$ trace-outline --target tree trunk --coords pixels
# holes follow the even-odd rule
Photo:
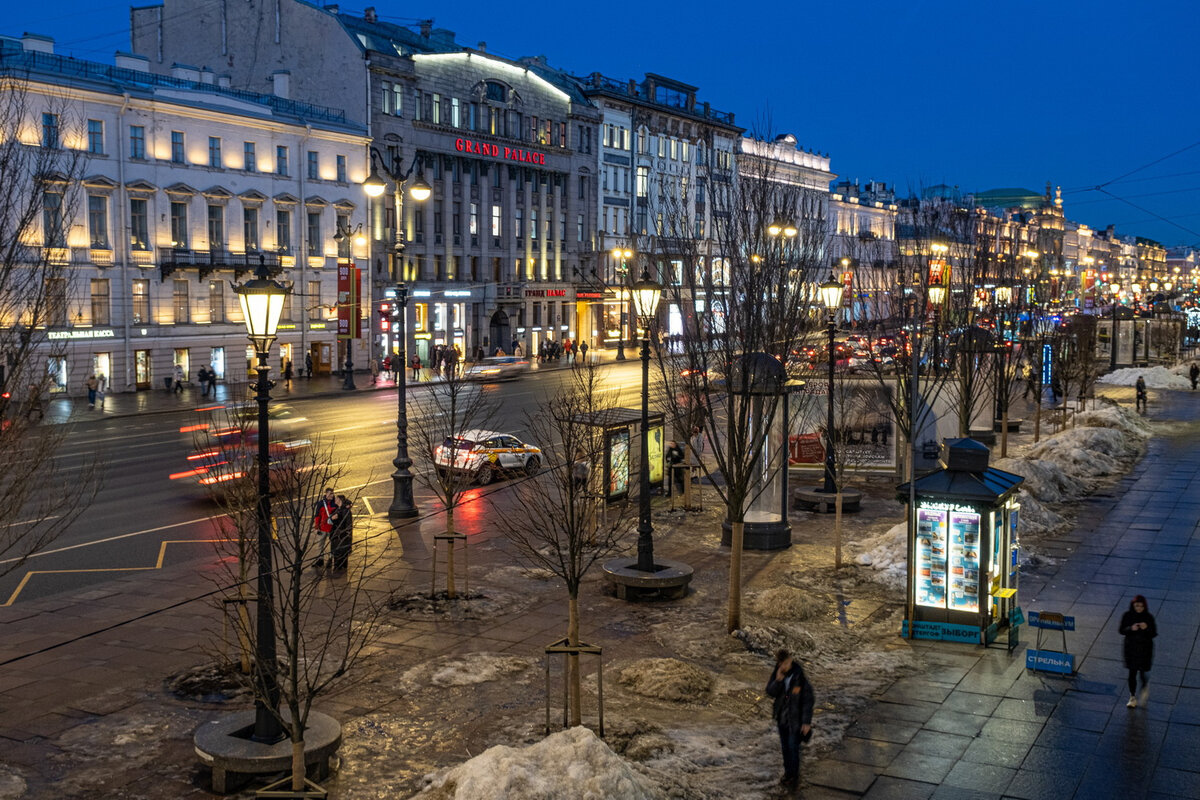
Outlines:
[[[453,513],[453,508],[447,508],[446,513],[446,529],[448,549],[447,558],[447,595],[448,599],[456,599],[455,574],[455,547]]]
[[[293,739],[292,744],[292,785],[291,787],[293,791],[301,791],[305,789],[305,782],[306,772],[304,756],[304,740],[302,738],[298,740]]]
[[[843,506],[843,495],[839,485],[835,500],[835,569],[840,569],[842,565],[842,528]]]
[[[578,653],[570,653],[567,657],[567,673],[569,700],[569,719],[571,727],[580,726],[582,717],[581,708],[581,681],[579,657]],[[570,594],[568,608],[568,644],[572,646],[579,646],[579,625],[578,596],[577,591]]]
[[[727,629],[730,634],[741,627],[740,619],[741,599],[741,566],[744,535],[744,523],[742,520],[732,522],[729,589]]]

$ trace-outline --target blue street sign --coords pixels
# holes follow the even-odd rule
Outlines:
[[[1030,669],[1065,674],[1074,674],[1074,658],[1073,654],[1052,651],[1038,650],[1030,648],[1027,651],[1026,668]]]
[[[1032,611],[1028,613],[1028,624],[1033,627],[1055,630],[1064,630],[1075,631],[1075,618],[1072,616],[1062,616],[1062,622],[1052,621],[1042,621],[1040,618],[1040,612]]]

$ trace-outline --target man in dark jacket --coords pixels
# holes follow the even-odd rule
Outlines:
[[[668,495],[672,494],[672,488],[681,496],[684,490],[685,472],[683,467],[684,453],[675,441],[669,441],[666,447],[665,456],[668,472],[668,478],[666,486]]]
[[[766,687],[766,694],[774,699],[773,715],[778,727],[785,770],[780,782],[786,786],[795,786],[799,779],[799,752],[801,741],[807,741],[811,734],[811,724],[814,705],[814,694],[801,666],[786,649],[776,652],[776,666]]]

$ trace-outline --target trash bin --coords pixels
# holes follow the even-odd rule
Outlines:
[[[172,387],[173,379],[170,375],[164,378],[164,387],[167,391],[171,391]]]

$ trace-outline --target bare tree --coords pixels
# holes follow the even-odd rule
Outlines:
[[[520,482],[516,488],[521,515],[508,515],[504,533],[527,563],[551,572],[563,583],[568,596],[566,642],[569,648],[580,647],[579,589],[588,571],[620,547],[626,535],[631,514],[628,498],[601,507],[603,471],[595,467],[603,463],[605,451],[605,421],[615,395],[601,392],[602,384],[595,366],[584,366],[572,371],[570,379],[548,396],[527,419],[533,439],[541,443],[545,469],[538,477]],[[568,706],[571,727],[581,724],[581,683],[578,651],[567,653]]]
[[[325,487],[336,487],[343,475],[329,446],[298,440],[271,443],[270,481],[273,535],[271,552],[273,595],[271,614],[276,640],[276,664],[255,664],[244,680],[259,700],[275,713],[292,745],[291,790],[306,789],[305,740],[315,702],[338,684],[345,683],[377,638],[379,616],[386,608],[386,593],[370,589],[380,574],[381,546],[375,543],[370,518],[362,517],[353,522],[353,557],[346,557],[347,569],[335,569],[333,558],[325,571],[311,567],[319,545],[313,514]],[[244,665],[258,650],[258,628],[245,608],[254,567],[257,562],[257,473],[255,437],[251,434],[226,443],[208,472],[221,489],[213,494],[227,514],[218,520],[224,535],[217,541],[218,551],[231,557],[221,559],[222,606],[234,605],[239,612],[231,617],[244,651],[239,659]],[[331,552],[351,543],[331,536]],[[357,505],[357,493],[347,493],[349,508]]]
[[[793,175],[782,172],[776,159],[755,155],[746,159],[736,175],[710,172],[713,231],[706,238],[697,227],[697,191],[668,176],[651,191],[657,195],[656,231],[639,239],[653,275],[665,283],[665,296],[678,307],[685,321],[682,337],[658,348],[658,385],[678,438],[692,442],[700,432],[711,448],[711,460],[724,479],[714,483],[732,527],[727,621],[729,631],[741,625],[741,565],[746,511],[757,493],[770,486],[779,469],[786,469],[786,459],[764,462],[764,443],[783,404],[770,405],[766,418],[756,416],[763,408],[746,401],[751,388],[764,378],[756,354],[784,360],[812,334],[818,321],[813,317],[814,285],[824,279],[827,269],[825,222],[827,194],[797,181]]]
[[[456,533],[454,522],[455,509],[465,501],[474,484],[487,485],[499,475],[499,466],[486,457],[478,465],[470,452],[473,445],[478,444],[466,435],[472,431],[487,428],[493,423],[498,411],[498,403],[486,387],[467,380],[461,370],[450,368],[446,375],[409,399],[409,431],[418,453],[429,460],[429,469],[417,471],[417,477],[434,492],[444,510],[445,536],[448,546],[446,582],[447,598],[457,598],[455,579],[455,543],[466,538]],[[438,462],[435,453],[444,446],[445,463]]]
[[[46,548],[86,510],[98,487],[97,458],[62,459],[61,454],[70,426],[43,424],[46,396],[58,386],[50,368],[65,357],[64,346],[53,341],[49,333],[66,328],[73,319],[70,313],[76,276],[69,264],[69,234],[78,208],[87,156],[67,144],[81,139],[84,123],[66,102],[12,73],[0,74],[0,239],[0,450],[7,464],[0,475],[0,499],[6,511],[0,526],[0,577],[21,567],[30,556]]]

